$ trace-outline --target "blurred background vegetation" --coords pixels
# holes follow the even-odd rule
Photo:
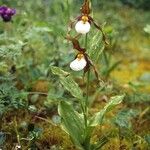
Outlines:
[[[67,150],[75,149],[64,132],[60,130],[59,126],[53,126],[53,124],[59,124],[60,119],[57,113],[57,101],[63,98],[71,101],[78,108],[74,97],[68,98],[71,96],[62,86],[59,82],[57,77],[53,76],[50,70],[50,66],[58,66],[71,73],[84,91],[85,84],[82,80],[82,73],[75,73],[70,70],[69,64],[74,58],[75,54],[71,44],[66,41],[64,37],[66,36],[68,24],[70,19],[72,20],[80,14],[79,10],[83,2],[80,0],[21,0],[0,0],[0,6],[5,5],[16,9],[17,13],[13,18],[13,22],[9,23],[5,23],[0,19],[0,116],[1,120],[0,125],[0,148],[11,149],[18,142],[17,135],[19,135],[23,149],[63,149]],[[147,150],[150,146],[150,130],[149,126],[150,120],[149,116],[150,112],[149,106],[150,100],[150,0],[91,0],[92,4],[92,15],[97,22],[104,27],[105,32],[110,41],[110,45],[104,48],[101,42],[101,35],[94,27],[88,37],[89,42],[88,45],[89,52],[98,69],[99,74],[105,82],[105,88],[102,89],[98,87],[94,76],[91,74],[91,86],[90,90],[91,106],[91,111],[95,112],[104,106],[110,96],[122,93],[126,93],[126,97],[122,106],[119,106],[117,113],[113,121],[108,119],[103,127],[98,127],[92,138],[99,138],[109,132],[111,140],[104,147],[105,150],[111,148],[115,150],[124,148],[129,149],[136,149]],[[95,58],[96,51],[99,55]],[[114,116],[113,112],[108,115]],[[34,119],[37,115],[39,118]],[[91,50],[95,50],[93,54]],[[48,123],[52,121],[52,125]],[[80,42],[83,43],[82,39]]]

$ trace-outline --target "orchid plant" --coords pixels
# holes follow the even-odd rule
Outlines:
[[[96,28],[101,31],[102,35],[102,39],[104,42],[104,44],[108,44],[105,34],[102,29],[95,21],[90,15],[91,10],[90,5],[90,0],[84,0],[84,2],[81,8],[81,15],[77,17],[78,18],[74,21],[70,23],[68,32],[66,38],[67,40],[72,42],[73,46],[73,48],[77,50],[77,55],[76,55],[74,60],[70,63],[70,68],[74,71],[80,71],[84,70],[84,76],[87,72],[86,94],[85,97],[82,91],[78,85],[73,79],[70,73],[64,71],[57,67],[51,67],[52,73],[59,76],[60,77],[60,81],[64,88],[70,92],[78,101],[80,105],[80,109],[76,110],[68,101],[62,100],[60,102],[58,108],[58,112],[62,120],[62,128],[70,137],[77,149],[82,150],[98,150],[108,141],[103,139],[98,141],[93,142],[91,141],[92,135],[92,133],[95,127],[102,124],[105,114],[117,105],[123,101],[124,95],[115,96],[110,98],[110,100],[103,109],[96,113],[92,115],[89,114],[89,106],[88,104],[89,100],[89,96],[90,76],[91,68],[93,68],[96,77],[99,83],[100,81],[98,73],[98,72],[88,53],[87,52],[87,35],[90,30],[92,22]],[[78,39],[82,34],[85,35],[85,47],[80,46],[79,40]],[[71,36],[71,31],[74,27],[78,35],[74,37]]]

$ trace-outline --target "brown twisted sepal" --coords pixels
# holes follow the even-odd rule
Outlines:
[[[81,13],[85,15],[89,15],[91,11],[90,7],[90,3],[89,0],[84,0],[84,2],[80,10],[81,10]]]
[[[85,48],[82,48],[79,43],[79,41],[75,38],[74,38],[69,35],[68,36],[67,34],[66,39],[72,42],[73,46],[73,48],[77,50],[81,53],[84,53],[85,52]]]

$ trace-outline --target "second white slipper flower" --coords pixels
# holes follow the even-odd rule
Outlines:
[[[70,63],[70,68],[75,71],[80,71],[84,69],[86,67],[87,63],[87,62],[83,54],[78,54],[76,59]]]

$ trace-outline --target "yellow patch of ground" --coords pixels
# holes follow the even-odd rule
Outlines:
[[[47,93],[48,91],[49,82],[44,80],[38,80],[33,86],[33,91],[39,92],[43,92]]]
[[[130,82],[138,80],[139,77],[145,72],[150,72],[150,61],[142,60],[137,61],[139,62],[131,62],[127,61],[129,62],[126,61],[121,64],[123,65],[120,65],[120,68],[116,69],[111,73],[111,77],[119,83],[122,84],[126,84]],[[137,63],[133,66],[135,67],[131,67],[133,63]]]

